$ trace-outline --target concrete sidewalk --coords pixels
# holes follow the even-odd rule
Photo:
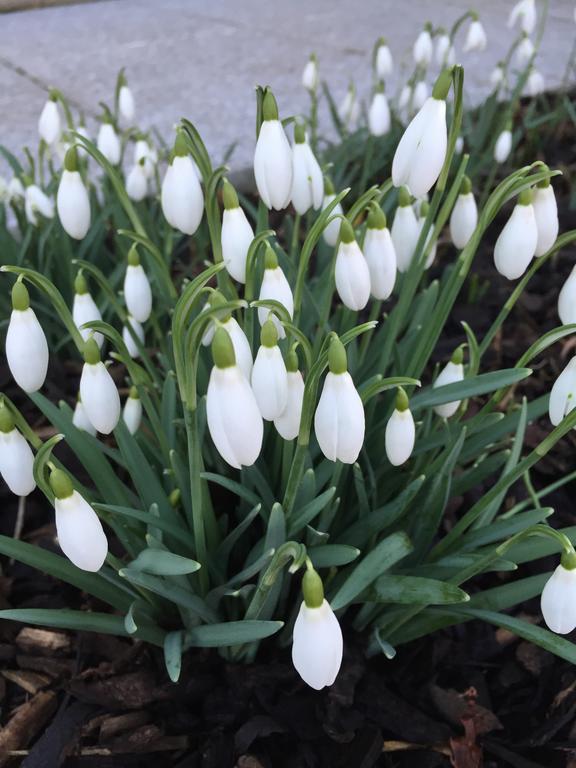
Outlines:
[[[230,164],[238,171],[251,163],[254,141],[255,84],[272,85],[283,115],[296,114],[308,108],[308,96],[300,84],[301,72],[311,50],[319,57],[322,78],[327,80],[336,99],[341,100],[352,77],[361,96],[367,96],[370,86],[370,58],[373,41],[382,34],[388,38],[398,69],[410,67],[410,52],[414,39],[426,20],[447,27],[471,5],[463,0],[411,0],[400,4],[395,0],[368,0],[355,4],[326,0],[106,0],[86,4],[9,13],[0,17],[0,142],[19,154],[24,143],[37,144],[37,121],[49,84],[61,89],[90,119],[97,114],[99,100],[111,102],[117,69],[124,66],[137,100],[138,117],[143,127],[155,126],[168,138],[173,124],[183,115],[195,122],[217,163],[234,140],[238,142]],[[486,90],[491,67],[505,54],[513,37],[505,22],[514,0],[480,0],[475,4],[490,40],[486,53],[460,56],[464,35],[461,31],[456,42],[460,60],[465,64],[467,98],[475,99]],[[576,35],[572,0],[551,0],[549,16],[538,65],[550,87],[559,85]]]

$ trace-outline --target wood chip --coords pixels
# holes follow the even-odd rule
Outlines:
[[[107,717],[101,724],[100,729],[100,742],[104,743],[122,733],[139,727],[148,723],[150,719],[150,715],[145,711],[138,711],[116,716]]]
[[[4,678],[9,681],[16,684],[28,693],[33,695],[53,682],[49,676],[26,670],[3,670],[1,673]]]
[[[71,638],[64,633],[45,629],[29,627],[24,627],[18,634],[15,641],[19,649],[25,653],[30,655],[61,656],[66,655],[70,652],[72,647]]]
[[[51,691],[40,692],[16,710],[9,721],[0,731],[0,766],[5,765],[10,758],[10,753],[14,750],[22,750],[40,733],[55,711],[57,706],[57,695]]]
[[[20,669],[26,669],[45,673],[53,678],[68,677],[75,673],[76,666],[75,660],[70,659],[64,659],[48,658],[40,656],[35,656],[17,655],[16,660],[17,664]]]

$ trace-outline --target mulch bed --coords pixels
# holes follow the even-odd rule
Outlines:
[[[346,651],[341,673],[332,689],[317,694],[303,685],[292,668],[288,652],[273,653],[265,643],[257,664],[242,667],[226,664],[215,652],[199,651],[186,655],[179,685],[168,682],[161,653],[138,642],[106,636],[60,632],[5,623],[0,623],[0,766],[87,768],[228,768],[370,768],[374,766],[405,768],[508,766],[515,768],[576,768],[576,671],[572,666],[502,630],[471,621],[400,648],[393,663],[380,657],[366,660],[360,639],[345,629]],[[556,304],[559,288],[576,260],[576,248],[572,245],[536,275],[487,355],[485,370],[508,367],[544,332],[558,324]],[[83,594],[23,565],[4,561],[0,579],[0,607],[98,607]],[[469,304],[464,291],[435,356],[444,360],[463,339],[460,320],[468,320],[480,338],[510,292],[511,284],[495,275],[489,248],[475,261],[477,286],[489,280],[490,288],[479,300]],[[547,391],[576,348],[570,336],[534,362],[535,374],[517,388],[531,400]],[[53,514],[36,491],[28,503],[23,539],[54,549]],[[576,467],[575,438],[570,435],[539,464],[532,480],[538,488]],[[556,508],[556,524],[572,525],[574,486],[559,490],[548,502]],[[3,495],[0,533],[12,535],[16,511],[14,498]],[[526,442],[530,449],[551,429],[547,418],[528,427]],[[524,617],[541,622],[537,600],[522,608]],[[53,383],[67,380],[64,368],[51,377]],[[492,585],[511,576],[490,574]],[[572,216],[562,223],[563,232],[574,224]],[[5,371],[0,373],[0,386],[9,380]],[[53,400],[64,394],[53,385]],[[537,563],[535,572],[554,563]],[[465,508],[475,499],[465,498],[460,507]]]

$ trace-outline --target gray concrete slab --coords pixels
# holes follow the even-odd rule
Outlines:
[[[60,88],[75,105],[94,117],[99,100],[111,101],[117,69],[124,65],[137,100],[138,115],[144,127],[156,126],[166,137],[179,117],[188,116],[198,127],[217,163],[233,140],[239,141],[231,162],[236,170],[250,165],[254,140],[254,86],[259,83],[273,86],[283,114],[296,114],[307,108],[308,98],[300,84],[301,71],[311,50],[318,54],[321,71],[338,100],[343,96],[351,77],[364,98],[370,90],[370,55],[373,42],[381,34],[387,35],[400,71],[409,66],[412,42],[426,20],[448,27],[470,4],[462,0],[411,0],[400,5],[396,0],[364,0],[354,6],[337,0],[143,0],[111,0],[74,6],[41,9],[3,15],[0,27],[0,106],[3,114],[0,141],[17,153],[24,143],[36,142],[36,122],[49,84]],[[468,98],[476,100],[486,87],[493,64],[504,55],[513,37],[505,22],[514,0],[481,0],[475,4],[488,33],[489,45],[487,52],[460,57],[465,66]],[[550,86],[559,85],[576,32],[572,0],[551,0],[549,17],[538,64]],[[327,123],[325,109],[320,116]]]

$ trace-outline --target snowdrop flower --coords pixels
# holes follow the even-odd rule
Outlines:
[[[328,245],[334,247],[338,240],[340,229],[340,217],[343,216],[343,209],[340,203],[337,203],[332,210],[331,217],[332,219],[325,228],[323,232],[323,239]],[[336,195],[332,184],[329,178],[325,176],[324,181],[324,199],[322,207],[323,210],[335,199]]]
[[[132,386],[124,406],[122,416],[124,422],[130,434],[134,435],[138,430],[140,426],[142,418],[142,404],[136,387]]]
[[[150,145],[146,139],[141,138],[136,141],[134,151],[134,165],[142,165],[145,174],[148,179],[153,178],[155,167],[157,165],[158,159],[157,153],[154,147]]]
[[[223,328],[228,334],[232,342],[236,363],[248,381],[250,380],[253,364],[252,354],[249,342],[244,332],[241,327],[228,310],[223,310],[223,314],[217,313],[214,320],[210,322],[203,336],[201,342],[205,347],[211,344],[217,327]],[[226,298],[218,291],[216,290],[211,293],[209,301],[203,310],[204,311],[209,308],[214,309],[226,303]]]
[[[38,129],[40,137],[48,146],[54,146],[59,140],[62,133],[62,126],[61,119],[57,103],[57,96],[55,92],[51,92],[49,98],[46,102],[41,112],[38,124]]]
[[[299,434],[304,392],[304,383],[302,375],[298,368],[298,355],[293,347],[288,353],[286,362],[287,378],[287,399],[285,408],[279,416],[274,419],[275,428],[284,440],[294,440]]]
[[[321,168],[306,139],[305,131],[303,125],[296,125],[294,131],[294,144],[292,152],[292,160],[293,166],[291,200],[296,212],[302,215],[312,208],[318,210],[322,206],[324,191],[324,182]]]
[[[379,205],[373,204],[367,219],[367,227],[363,245],[363,251],[369,270],[371,295],[378,300],[386,300],[392,293],[396,278],[397,261],[396,253],[390,232],[387,227],[386,217]]]
[[[48,347],[45,335],[34,311],[30,306],[28,292],[23,282],[17,281],[12,289],[12,311],[6,337],[6,357],[12,375],[18,385],[25,391],[29,393],[39,390],[45,381],[49,358]]]
[[[420,110],[423,106],[427,99],[429,93],[427,83],[423,80],[419,80],[416,84],[414,88],[413,97],[413,105],[416,110]]]
[[[354,84],[350,83],[347,92],[338,109],[338,115],[345,128],[351,131],[355,129],[360,113],[360,107],[356,95],[356,90]]]
[[[454,352],[451,359],[442,370],[432,385],[434,389],[464,380],[463,355],[462,347],[458,347]],[[456,413],[461,401],[458,400],[435,406],[434,410],[436,414],[444,418],[449,418]]]
[[[13,202],[21,200],[25,198],[25,190],[23,185],[20,179],[15,175],[8,183],[7,191],[8,197],[8,202]]]
[[[141,265],[136,245],[133,245],[128,254],[127,260],[128,262],[123,287],[125,303],[129,313],[140,323],[144,323],[149,319],[152,308],[152,294],[150,284],[145,272]]]
[[[527,34],[524,34],[515,52],[515,59],[517,64],[521,69],[527,66],[531,60],[535,52],[535,48],[531,39]]]
[[[302,581],[303,599],[293,630],[292,661],[297,672],[306,684],[317,690],[333,684],[341,666],[343,651],[343,639],[341,629],[337,619],[329,604],[324,597],[323,585],[319,575],[308,560],[307,569]]]
[[[493,89],[499,89],[502,84],[503,86],[505,79],[505,73],[504,64],[500,61],[492,71],[490,77],[490,83]]]
[[[407,84],[402,88],[399,98],[398,107],[401,112],[407,111],[412,101],[413,91],[411,85]]]
[[[509,157],[512,147],[512,136],[511,127],[506,127],[499,135],[496,141],[494,149],[494,158],[498,164],[504,163]]]
[[[535,0],[519,0],[511,10],[508,20],[508,27],[514,27],[519,21],[521,29],[526,33],[530,34],[534,31],[536,20],[536,15]]]
[[[343,304],[348,308],[354,311],[359,311],[365,307],[370,296],[370,272],[364,256],[355,238],[353,228],[347,220],[343,218],[340,229],[340,242],[336,256],[335,271],[335,279],[336,289]]]
[[[38,226],[38,214],[47,219],[52,219],[54,216],[54,203],[36,184],[31,184],[26,187],[25,196],[25,211],[28,222],[34,226]]]
[[[267,243],[265,254],[265,268],[259,296],[259,300],[273,300],[278,302],[283,305],[292,319],[294,308],[294,303],[292,291],[283,271],[279,265],[277,257],[271,246]],[[261,327],[267,321],[270,313],[270,309],[265,307],[258,307],[258,316]],[[273,316],[272,318],[280,339],[285,338],[285,330],[277,317]]]
[[[413,57],[416,64],[420,66],[426,67],[431,63],[433,55],[433,43],[428,24],[425,29],[421,31],[416,40],[413,47]]]
[[[212,439],[219,453],[228,464],[237,469],[254,464],[260,453],[263,436],[263,421],[253,392],[249,382],[236,364],[234,350],[229,336],[223,328],[217,328],[212,344],[212,352],[214,363],[209,380],[206,404],[208,428]]]
[[[64,163],[64,167],[57,194],[57,211],[63,228],[70,237],[80,240],[85,237],[90,227],[91,215],[89,196],[77,166],[77,150],[73,147],[66,152]]]
[[[554,244],[558,235],[559,225],[557,205],[555,195],[549,179],[545,179],[538,184],[534,191],[532,204],[534,211],[538,233],[538,237],[535,256],[541,256],[549,250]]]
[[[398,187],[405,185],[415,197],[420,197],[427,193],[436,182],[443,166],[447,151],[446,99],[451,83],[451,70],[445,70],[439,77],[433,89],[432,97],[428,98],[406,129],[397,147],[392,164],[392,177],[394,185]]]
[[[263,325],[261,331],[261,345],[258,350],[254,363],[251,376],[251,384],[260,412],[265,420],[274,421],[283,413],[287,405],[288,391],[287,370],[280,350],[277,344],[279,338],[274,324],[270,318]]]
[[[397,267],[399,272],[405,272],[409,269],[415,250],[419,236],[420,229],[412,205],[411,197],[408,191],[405,187],[401,187],[398,199],[398,204],[391,230],[391,236],[395,249],[397,260]]]
[[[85,343],[84,354],[84,362],[80,383],[80,395],[87,417],[97,431],[103,434],[110,434],[116,426],[120,417],[120,400],[116,386],[110,374],[100,358],[99,348],[94,339],[90,339]]]
[[[477,51],[485,51],[487,44],[487,39],[483,26],[476,16],[475,18],[474,16],[468,29],[466,38],[464,43],[463,50],[466,53]]]
[[[93,436],[96,436],[96,430],[88,418],[83,405],[79,393],[78,395],[72,419],[73,425],[78,429],[84,431]]]
[[[167,169],[162,183],[161,194],[161,203],[164,216],[170,225],[184,234],[193,235],[199,227],[202,218],[204,207],[204,199],[201,186],[183,134],[178,132],[175,143],[171,161]]]
[[[431,226],[428,232],[424,246],[424,251],[428,250],[428,254],[425,263],[425,268],[428,269],[433,263],[435,258],[437,247],[436,240],[430,245],[433,232],[433,227]],[[418,234],[420,235],[423,229],[429,212],[430,206],[427,200],[424,200],[420,206],[419,216],[417,220],[418,226]]]
[[[391,123],[390,111],[387,98],[384,92],[383,83],[380,83],[373,96],[368,115],[368,125],[370,134],[377,137],[386,135],[390,131]]]
[[[120,74],[120,86],[118,96],[118,104],[119,112],[123,119],[128,123],[133,123],[135,112],[135,103],[133,94],[127,83],[126,79],[123,73]]]
[[[81,328],[85,324],[94,321],[102,321],[101,313],[89,292],[87,282],[80,270],[76,277],[74,284],[75,291],[73,303],[72,314],[74,322],[85,342],[92,336],[101,349],[104,339],[103,335],[98,332],[94,332],[89,328]]]
[[[36,486],[33,474],[34,457],[30,446],[15,425],[14,419],[10,411],[2,401],[0,405],[0,473],[12,493],[18,496],[26,496],[32,492]]]
[[[82,570],[93,572],[100,570],[108,553],[108,542],[99,518],[88,502],[75,490],[67,473],[59,469],[53,469],[50,476],[50,485],[55,497],[54,501],[56,528],[59,544],[63,552],[72,563]]]
[[[436,41],[435,56],[437,64],[441,67],[446,67],[448,54],[451,47],[451,41],[449,36],[445,30],[441,29]]]
[[[564,418],[573,410],[576,405],[576,355],[570,361],[556,380],[550,392],[549,405],[549,416],[551,423],[555,426],[559,425]]]
[[[526,82],[524,93],[531,97],[535,97],[544,92],[545,88],[545,83],[543,75],[537,70],[531,67],[530,73]]]
[[[456,139],[455,146],[455,150],[454,150],[456,155],[461,155],[464,149],[464,142],[463,138],[460,134]]]
[[[531,190],[527,189],[520,194],[511,216],[497,239],[494,250],[494,260],[496,268],[500,274],[510,280],[517,279],[523,275],[535,254],[538,241],[538,231],[534,209],[532,204],[533,194]]]
[[[315,93],[318,87],[319,79],[317,58],[315,54],[311,54],[309,59],[303,71],[302,78],[302,86],[311,93]]]
[[[365,419],[362,401],[347,370],[347,358],[345,348],[339,339],[334,335],[330,344],[328,352],[329,368],[315,414],[314,423],[315,434],[322,452],[327,459],[352,464],[357,460],[364,441],[365,427]]]
[[[410,457],[414,448],[415,440],[415,426],[413,417],[409,408],[409,400],[404,390],[399,386],[396,400],[395,409],[387,423],[385,434],[385,448],[388,459],[393,466],[399,466],[405,463]]]
[[[576,323],[576,267],[574,267],[559,293],[558,304],[558,313],[562,324],[567,324]]]
[[[546,583],[541,596],[541,611],[547,626],[550,630],[559,634],[568,634],[576,628],[576,558],[563,555],[562,560]]]
[[[263,120],[259,132],[254,155],[254,172],[257,189],[260,197],[268,209],[282,210],[287,207],[291,199],[292,185],[292,152],[282,124],[279,119],[276,101],[271,91],[267,90],[263,100],[262,111]]]
[[[123,327],[122,334],[123,341],[127,348],[129,354],[132,359],[137,359],[140,355],[140,351],[133,334],[136,336],[141,345],[144,345],[145,339],[145,332],[142,324],[129,314]]]
[[[239,204],[238,197],[234,188],[226,178],[223,182],[223,196],[224,208],[221,231],[221,237],[222,257],[227,270],[231,277],[243,284],[246,282],[246,263],[249,246],[254,238],[254,232],[243,210]]]
[[[125,185],[128,197],[135,202],[140,202],[148,195],[148,177],[145,170],[144,160],[133,165],[126,177]]]
[[[120,140],[108,114],[104,116],[104,120],[99,129],[97,140],[97,149],[101,152],[111,165],[115,166],[120,163],[121,155],[121,147]]]
[[[468,243],[477,225],[478,219],[478,212],[476,202],[472,190],[471,180],[465,175],[462,183],[459,194],[451,214],[450,221],[450,236],[455,247],[460,250],[464,248]]]
[[[393,70],[393,58],[385,38],[381,37],[376,43],[373,61],[373,65],[377,81],[378,80],[384,80],[392,74]]]

